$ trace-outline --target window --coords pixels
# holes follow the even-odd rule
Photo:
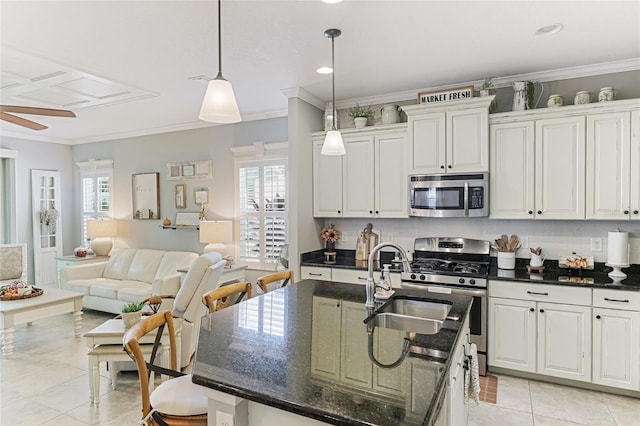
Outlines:
[[[112,162],[109,160],[96,161],[92,160],[90,162],[77,164],[81,167],[81,194],[82,198],[81,203],[81,234],[83,242],[88,239],[87,232],[87,221],[90,219],[112,218],[113,209],[112,200],[112,189],[113,175]]]
[[[255,160],[236,160],[236,169],[238,196],[239,240],[237,257],[239,261],[248,263],[253,267],[273,270],[277,262],[281,247],[286,244],[287,236],[287,162],[285,158]]]

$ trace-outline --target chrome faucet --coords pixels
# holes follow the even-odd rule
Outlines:
[[[384,247],[392,247],[398,251],[401,257],[403,272],[411,272],[411,267],[405,251],[402,247],[397,244],[388,242],[383,242],[374,247],[371,252],[368,259],[368,277],[366,283],[366,307],[371,308],[375,307],[375,299],[374,297],[376,289],[376,283],[374,277],[373,264],[374,266],[375,255]]]

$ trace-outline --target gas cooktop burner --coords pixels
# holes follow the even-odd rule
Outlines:
[[[477,263],[458,261],[451,261],[436,259],[417,259],[412,265],[412,271],[420,273],[443,273],[461,275],[483,275],[486,271],[488,265],[484,265]]]

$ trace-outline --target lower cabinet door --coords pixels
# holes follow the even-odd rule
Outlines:
[[[584,381],[591,381],[591,307],[548,303],[539,302],[537,306],[538,329],[537,372],[543,374],[575,380]]]
[[[373,365],[368,356],[368,349],[367,334],[365,330],[366,325],[363,322],[366,312],[363,304],[361,303],[342,301],[341,342],[342,349],[340,366],[340,381],[348,385],[370,389],[372,388],[372,373]]]
[[[592,316],[593,332],[593,383],[637,391],[640,390],[640,312],[598,308],[594,308]]]
[[[489,365],[523,371],[535,372],[536,336],[536,315],[535,310],[536,302],[511,299],[489,297],[489,319],[488,346]]]
[[[335,299],[313,296],[313,308],[312,316],[313,320],[312,331],[312,342],[311,373],[317,376],[338,381],[340,373],[340,346],[341,314],[341,302]]]

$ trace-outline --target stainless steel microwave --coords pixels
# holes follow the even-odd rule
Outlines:
[[[469,173],[467,174],[413,175],[409,177],[410,216],[425,217],[488,217],[489,190],[488,179],[488,173]]]

